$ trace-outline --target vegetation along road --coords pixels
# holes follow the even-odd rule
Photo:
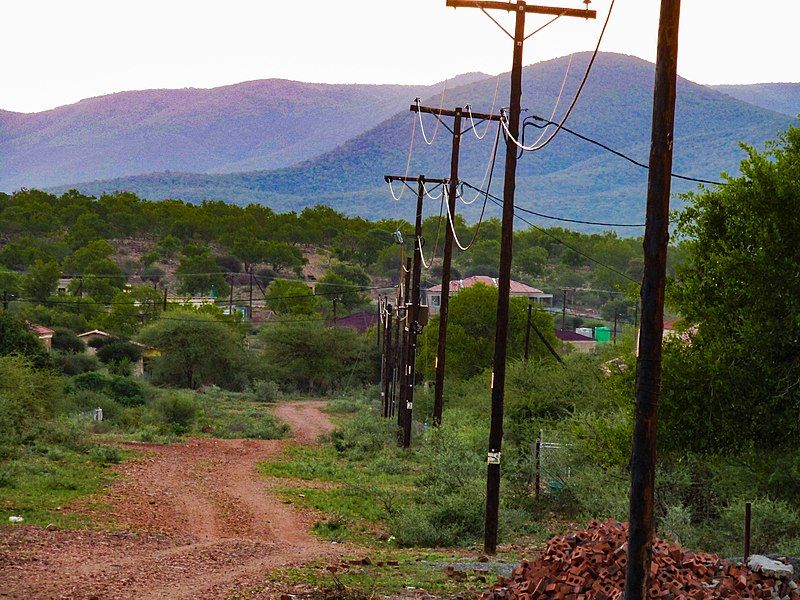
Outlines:
[[[195,439],[174,445],[128,444],[144,452],[142,458],[119,465],[120,478],[102,495],[101,504],[110,504],[115,530],[67,531],[24,527],[0,529],[0,563],[4,564],[3,591],[6,598],[218,598],[257,588],[261,597],[272,597],[269,589],[264,588],[267,572],[274,567],[337,555],[339,546],[315,539],[309,532],[313,517],[279,501],[272,493],[269,479],[259,478],[255,463],[278,454],[287,442],[277,440]],[[333,427],[321,409],[324,402],[287,402],[277,406],[276,413],[291,426],[297,440],[308,444]],[[83,508],[91,513],[94,505]]]

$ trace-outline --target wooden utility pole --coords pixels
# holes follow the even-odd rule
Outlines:
[[[561,328],[562,332],[565,331],[566,308],[567,302],[567,289],[565,288],[561,291],[563,292],[562,299],[562,313]],[[573,299],[573,306],[574,304],[574,297]]]
[[[531,326],[532,312],[532,306],[530,301],[527,308],[527,320],[525,338],[524,355],[524,359],[526,362],[529,358],[529,347]]]
[[[441,423],[443,408],[443,389],[444,385],[447,327],[449,307],[449,295],[451,276],[452,253],[454,242],[453,232],[456,207],[460,146],[461,136],[471,129],[462,130],[462,107],[457,107],[453,110],[421,106],[418,102],[411,105],[410,110],[420,113],[434,114],[438,118],[453,117],[451,160],[451,165],[448,192],[448,221],[453,227],[446,226],[444,248],[442,260],[442,271],[436,363],[433,420],[433,425],[438,427]],[[472,112],[472,118],[477,124],[484,121],[499,121],[501,116]]]
[[[250,321],[253,321],[253,278],[252,265],[249,272],[249,317]]]
[[[402,446],[406,448],[410,447],[416,360],[417,338],[420,331],[419,318],[420,296],[420,283],[422,263],[422,227],[423,205],[426,182],[433,184],[445,185],[448,181],[444,179],[427,179],[423,174],[416,177],[386,175],[384,179],[389,183],[393,181],[400,181],[405,182],[416,181],[418,185],[414,237],[414,250],[412,266],[410,288],[407,281],[407,293],[410,293],[410,306],[406,296],[406,326],[407,336],[406,363],[404,373],[405,379],[404,383],[405,395],[401,401],[404,405],[404,415],[402,421]]]
[[[391,414],[391,383],[393,376],[392,343],[392,314],[393,308],[391,304],[387,304],[385,318],[384,344],[385,370],[382,388],[383,412],[384,417],[388,418]]]
[[[409,357],[408,350],[409,297],[410,280],[412,268],[412,261],[411,257],[407,257],[404,267],[405,274],[401,301],[403,309],[403,318],[402,323],[398,315],[402,345],[400,356],[400,363],[398,384],[399,388],[397,413],[398,417],[398,444],[402,446],[403,442],[403,431],[405,427],[407,386]]]
[[[525,21],[527,13],[543,14],[573,17],[595,18],[597,12],[590,10],[528,5],[522,0],[515,3],[477,0],[446,0],[446,6],[514,11],[516,15],[509,109],[508,114],[503,202],[496,330],[494,347],[491,419],[487,460],[487,494],[484,539],[484,551],[488,554],[496,554],[499,505],[500,465],[503,430],[503,411],[509,313],[510,279],[512,252],[517,147],[513,139],[519,139],[519,124],[521,108],[523,47],[525,38]]]
[[[654,494],[658,408],[660,395],[664,297],[669,230],[669,213],[675,108],[680,0],[662,0],[661,5],[656,66],[644,241],[644,269],[640,295],[642,308],[636,378],[635,409],[631,471],[630,519],[625,595],[625,600],[644,600],[647,596],[654,525]]]
[[[228,306],[229,310],[228,315],[230,318],[233,315],[232,308],[234,289],[234,279],[232,275],[231,274],[230,281],[230,287],[231,285]]]

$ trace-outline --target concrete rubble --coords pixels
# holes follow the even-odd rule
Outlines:
[[[627,524],[609,520],[605,522],[591,521],[586,529],[551,539],[537,560],[523,562],[514,569],[510,578],[501,578],[493,588],[481,596],[481,600],[615,600],[623,598],[627,552]],[[709,600],[718,598],[800,600],[797,583],[792,579],[792,567],[773,560],[756,570],[723,561],[717,555],[685,550],[681,546],[656,539],[653,547],[648,597],[669,600]]]

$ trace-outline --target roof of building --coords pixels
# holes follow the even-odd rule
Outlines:
[[[365,333],[367,329],[379,323],[380,319],[380,314],[362,311],[337,319],[335,326],[339,327],[356,329],[361,334]]]
[[[450,292],[453,293],[480,283],[492,287],[498,287],[497,278],[488,277],[488,276],[477,275],[463,279],[450,281]],[[552,297],[550,294],[545,294],[542,290],[511,279],[510,286],[510,294],[524,294],[534,296]],[[429,288],[428,292],[441,292],[441,285],[437,285]]]
[[[574,341],[591,342],[596,341],[591,337],[589,337],[570,330],[566,330],[556,329],[555,332],[557,338],[563,341]]]
[[[86,337],[90,336],[95,335],[103,337],[113,337],[111,334],[97,329],[95,329],[90,331],[79,334],[78,333],[78,337]]]
[[[50,336],[54,335],[55,331],[54,330],[42,325],[26,321],[26,325],[29,330],[38,336],[42,337],[45,336]]]

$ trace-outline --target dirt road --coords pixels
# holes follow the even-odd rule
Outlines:
[[[111,506],[110,515],[122,531],[52,531],[30,527],[0,528],[0,597],[23,598],[101,598],[105,599],[196,598],[223,598],[247,592],[249,597],[272,598],[275,592],[267,580],[267,572],[274,567],[338,555],[340,546],[320,541],[308,532],[315,518],[279,501],[269,489],[274,483],[256,473],[256,463],[280,452],[284,441],[194,439],[183,444],[166,446],[131,444],[146,453],[142,459],[118,466],[121,476],[100,499]],[[290,424],[299,442],[310,443],[332,427],[317,401],[279,404],[274,413]],[[248,594],[261,588],[254,596]]]

